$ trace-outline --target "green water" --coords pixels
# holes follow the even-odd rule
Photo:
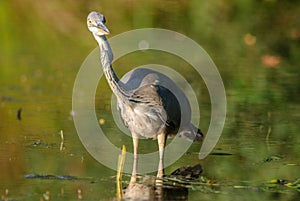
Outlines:
[[[206,1],[146,1],[142,3],[135,1],[98,1],[81,2],[63,1],[37,2],[31,0],[0,2],[1,41],[0,55],[0,200],[33,200],[46,199],[50,192],[50,200],[111,200],[116,196],[115,179],[116,172],[104,166],[90,156],[79,139],[72,118],[72,91],[77,72],[87,55],[97,46],[86,26],[86,16],[92,10],[99,10],[106,15],[108,27],[112,33],[110,37],[131,29],[150,27],[164,28],[179,32],[193,39],[207,51],[217,66],[225,86],[227,99],[227,116],[222,135],[211,155],[200,161],[198,157],[200,144],[193,144],[185,155],[165,170],[167,174],[182,166],[200,163],[204,169],[203,176],[216,185],[202,187],[198,185],[189,186],[189,200],[274,200],[295,200],[299,197],[300,143],[299,135],[300,129],[300,84],[299,79],[300,45],[300,5],[291,1]],[[132,53],[121,59],[114,64],[117,74],[121,76],[136,66],[148,63],[157,63],[169,66],[181,73],[190,84],[196,93],[201,113],[201,129],[206,132],[210,122],[210,99],[204,82],[182,60],[171,55],[154,52]],[[111,141],[120,148],[124,143],[128,150],[132,150],[131,139],[123,135],[113,122],[110,103],[111,93],[106,81],[101,79],[95,100],[97,117],[106,121],[102,127]],[[30,174],[62,176],[71,176],[77,179],[39,178],[24,178]],[[156,141],[143,141],[139,151],[146,153],[149,147],[155,149]],[[124,186],[128,185],[129,175],[123,175]],[[62,130],[64,137],[64,148],[60,148]],[[271,180],[286,180],[270,185]],[[286,185],[295,182],[293,187]]]

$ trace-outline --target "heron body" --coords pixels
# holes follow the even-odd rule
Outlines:
[[[88,15],[87,24],[89,29],[98,43],[100,50],[100,56],[104,74],[110,87],[117,98],[117,104],[123,123],[131,132],[133,140],[134,154],[133,175],[137,173],[138,142],[138,138],[142,136],[148,138],[157,138],[159,147],[159,158],[160,158],[157,177],[161,178],[163,175],[163,158],[165,142],[168,135],[175,135],[190,140],[197,141],[201,141],[203,135],[200,129],[196,128],[191,122],[191,110],[188,100],[184,94],[180,89],[170,78],[163,74],[149,69],[139,68],[133,70],[126,74],[119,80],[112,67],[113,54],[106,37],[110,33],[105,24],[105,17],[101,14],[97,12],[92,12]]]
[[[167,89],[158,85],[150,84],[139,88],[140,89],[135,90],[129,98],[129,104],[123,104],[119,102],[118,106],[124,123],[127,128],[134,134],[138,137],[140,135],[147,138],[156,138],[158,133],[160,133],[167,129],[173,129],[175,128],[171,123],[176,123],[177,125],[180,121],[180,118],[173,119],[173,121],[171,122],[167,115],[168,109],[164,103],[168,97],[174,98],[174,104],[179,105],[173,94]]]
[[[154,94],[152,89],[146,92],[150,98],[155,97],[162,97],[154,102],[158,103],[162,99],[160,106],[162,106],[166,113],[168,118],[165,125],[166,126],[168,135],[180,137],[189,140],[201,141],[202,136],[201,133],[197,135],[198,129],[191,124],[191,110],[189,102],[187,98],[181,89],[167,76],[159,72],[152,70],[144,68],[136,68],[129,72],[124,75],[120,80],[119,85],[121,85],[128,90],[133,92],[141,88],[145,90],[154,85],[158,88],[158,93]],[[118,104],[118,108],[122,108],[122,104]],[[144,136],[143,134],[145,130],[140,134]],[[127,119],[126,117],[121,119]],[[157,138],[154,135],[153,138]],[[143,105],[143,109],[145,108]]]

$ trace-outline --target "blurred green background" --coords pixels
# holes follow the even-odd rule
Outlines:
[[[238,185],[245,182],[255,187],[241,190],[229,187],[218,188],[218,194],[214,191],[190,190],[190,200],[198,200],[199,195],[205,199],[216,199],[229,200],[243,198],[243,200],[274,200],[294,200],[300,195],[296,190],[283,186],[271,190],[260,186],[273,179],[283,179],[293,183],[299,178],[300,152],[300,94],[300,2],[289,0],[214,0],[210,1],[186,0],[145,0],[85,1],[67,0],[63,1],[12,0],[0,2],[1,43],[0,50],[0,200],[6,197],[17,200],[38,199],[49,190],[52,200],[64,200],[77,199],[79,189],[83,194],[83,200],[110,200],[115,194],[114,172],[100,164],[89,155],[80,142],[73,123],[71,113],[72,91],[77,72],[87,56],[97,45],[86,26],[86,16],[91,10],[101,11],[107,18],[107,26],[111,32],[110,37],[133,29],[151,27],[169,29],[181,33],[194,40],[206,50],[216,64],[224,82],[227,96],[227,118],[223,133],[213,154],[201,161],[198,160],[199,145],[194,145],[190,148],[189,153],[167,169],[167,174],[183,165],[193,165],[200,162],[204,170],[204,175],[228,186]],[[161,55],[160,64],[171,66],[185,76],[197,94],[201,113],[201,128],[206,132],[210,121],[209,95],[203,82],[188,68],[183,68],[186,64],[176,57],[155,53],[150,57],[141,57],[136,53],[116,62],[115,69],[119,77],[131,69],[146,62],[154,62]],[[111,92],[105,81],[101,80],[101,88],[96,99],[96,109],[99,113],[99,119],[105,119],[104,127],[118,147],[124,144],[131,150],[131,141],[117,142],[122,133],[115,127],[111,115],[110,102]],[[95,182],[86,181],[30,180],[23,177],[32,173],[41,174],[70,175],[82,178],[94,178]],[[60,150],[60,133],[62,129],[65,139],[65,148]],[[21,111],[21,121],[17,117],[17,110]],[[155,142],[150,142],[151,146],[155,148]],[[143,145],[141,149],[146,149],[147,145]]]

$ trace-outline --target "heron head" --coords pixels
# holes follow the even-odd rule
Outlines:
[[[90,13],[87,18],[87,24],[88,28],[93,34],[98,35],[108,35],[110,33],[109,31],[104,24],[105,24],[106,21],[104,15],[103,15],[98,12],[93,11],[93,12]]]

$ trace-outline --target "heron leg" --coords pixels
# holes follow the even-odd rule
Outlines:
[[[136,182],[137,167],[138,161],[138,137],[137,137],[133,135],[132,137],[133,139],[133,147],[134,151],[133,149],[134,154],[132,155],[134,155],[133,164],[133,168],[130,182]]]
[[[157,136],[158,143],[159,149],[159,164],[158,169],[157,178],[161,179],[163,177],[164,173],[164,166],[163,162],[164,154],[164,149],[166,140],[165,133],[163,132]]]

